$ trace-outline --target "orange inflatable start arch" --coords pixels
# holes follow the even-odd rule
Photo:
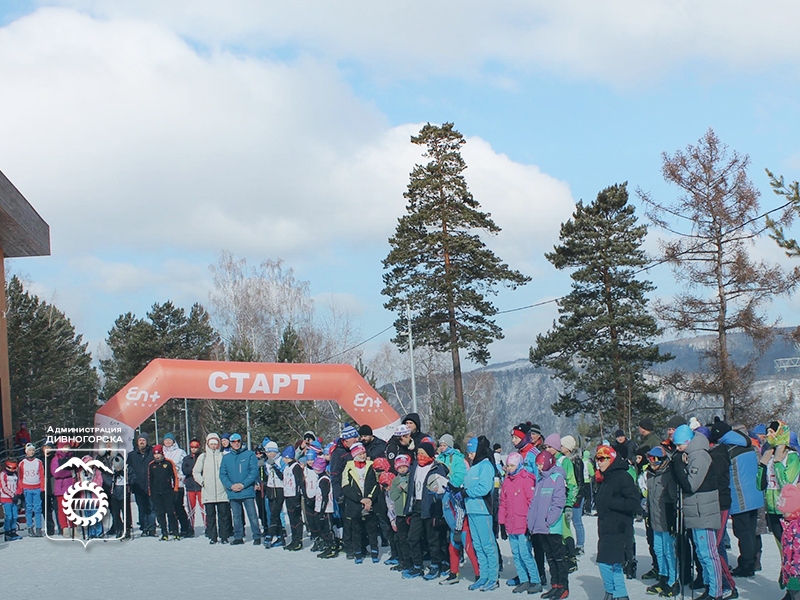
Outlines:
[[[128,384],[104,404],[95,415],[95,427],[121,429],[126,448],[132,444],[136,428],[171,398],[194,398],[228,400],[328,400],[337,402],[356,423],[369,425],[377,436],[387,440],[399,423],[400,416],[352,366],[340,364],[270,363],[254,363],[159,359],[154,359]]]

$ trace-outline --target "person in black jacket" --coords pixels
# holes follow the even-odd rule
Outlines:
[[[722,579],[723,595],[727,598],[738,598],[735,581],[730,570],[727,553],[723,541],[732,501],[730,482],[730,472],[731,460],[728,447],[723,444],[716,443],[709,451],[712,459],[711,473],[716,476],[720,510],[720,527],[716,532],[716,539],[720,561]],[[699,428],[708,432],[710,437],[710,431],[705,428]]]
[[[179,540],[177,515],[175,511],[174,502],[178,489],[178,475],[174,463],[164,457],[162,445],[156,445],[153,449],[154,459],[148,467],[148,491],[162,531],[161,541],[169,540],[169,534],[173,535],[175,540]]]
[[[421,430],[421,421],[419,415],[416,413],[410,413],[403,419],[402,424],[407,425],[411,430],[411,436],[414,443],[414,450],[418,449],[421,443],[425,438],[429,438],[433,443],[433,438]]]
[[[406,455],[413,462],[415,458],[415,446],[412,437],[411,427],[402,423],[395,431],[394,435],[389,440],[385,453],[386,457],[393,467],[396,458],[400,455]]]
[[[339,507],[344,506],[344,499],[342,491],[342,474],[346,465],[352,459],[350,448],[358,439],[358,430],[347,422],[342,430],[341,435],[330,455],[330,475],[334,498]],[[350,528],[351,522],[343,517],[342,522],[342,536],[341,545],[348,559],[352,559],[354,554]]]
[[[180,467],[185,477],[184,483],[189,507],[189,513],[188,517],[189,523],[188,533],[190,537],[194,537],[195,515],[198,508],[203,520],[203,525],[206,526],[206,520],[205,511],[202,502],[202,487],[195,481],[192,473],[202,446],[198,439],[192,439],[189,446],[190,452],[183,460],[181,467]]]
[[[136,438],[133,452],[129,453],[127,460],[135,476],[130,488],[136,502],[139,516],[139,525],[142,536],[155,536],[155,515],[148,492],[148,468],[154,458],[152,449],[149,444],[149,439],[147,433],[142,433]]]
[[[372,428],[368,425],[362,425],[358,430],[360,442],[364,445],[369,459],[372,460],[386,456],[387,443],[381,439],[374,436]]]
[[[640,505],[640,493],[628,471],[628,461],[612,448],[604,445],[598,448],[596,458],[598,469],[596,476],[600,483],[595,498],[598,520],[598,545],[597,562],[603,579],[605,591],[605,600],[628,598],[623,567],[633,536],[633,519]]]
[[[344,500],[344,519],[349,521],[354,549],[355,564],[362,564],[365,552],[362,541],[365,535],[371,549],[372,563],[379,563],[378,529],[378,522],[375,506],[381,491],[375,471],[372,467],[372,461],[368,460],[366,450],[362,444],[356,442],[351,448],[352,461],[347,463],[342,478],[342,489]]]

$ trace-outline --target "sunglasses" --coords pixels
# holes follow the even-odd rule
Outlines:
[[[650,462],[658,463],[663,461],[664,459],[665,461],[665,457],[648,455],[648,458]]]
[[[602,456],[600,457],[596,457],[596,461],[598,462],[602,462],[611,460],[611,457],[606,456]]]
[[[240,444],[242,443],[241,440],[231,440],[230,443],[233,444]]]

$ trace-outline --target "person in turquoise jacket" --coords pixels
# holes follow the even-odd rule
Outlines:
[[[493,516],[492,503],[495,479],[497,472],[489,440],[484,435],[469,441],[467,445],[467,453],[472,465],[467,472],[464,484],[467,496],[465,505],[474,547],[477,555],[480,577],[468,588],[472,590],[490,591],[499,588],[499,560],[492,525]]]
[[[254,452],[243,448],[241,434],[235,433],[229,437],[232,451],[224,456],[221,463],[219,476],[229,498],[232,516],[234,533],[233,545],[243,544],[244,526],[244,513],[246,510],[253,537],[253,545],[261,545],[261,532],[255,504],[255,491],[254,487],[258,477],[258,460]]]

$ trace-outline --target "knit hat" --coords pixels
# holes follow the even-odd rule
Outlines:
[[[33,449],[35,452],[35,445],[31,443],[27,443],[25,446],[25,451],[27,454],[28,449]]]
[[[450,448],[453,448],[455,444],[453,436],[449,434],[445,434],[440,437],[439,442],[440,445],[445,445]]]
[[[782,489],[777,503],[777,507],[787,520],[792,520],[800,517],[800,488],[794,484],[787,484]]]
[[[193,438],[190,442],[189,447],[192,448],[199,448],[202,446],[201,445],[200,441],[195,438]]]
[[[391,467],[389,462],[387,458],[381,457],[377,457],[373,462],[373,468],[377,471],[383,471],[381,472],[389,471]]]
[[[344,428],[342,429],[340,437],[344,440],[358,438],[359,436],[358,432],[355,427],[349,424],[345,424]]]
[[[261,446],[266,447],[269,442],[271,441],[269,437],[267,436],[265,436],[265,438],[263,438]]]
[[[351,456],[355,459],[355,457],[361,454],[366,454],[366,450],[363,444],[359,442],[355,442],[350,448],[350,452]]]
[[[394,459],[394,464],[395,470],[403,466],[410,467],[411,463],[411,459],[408,455],[404,454],[400,454]]]
[[[764,424],[758,424],[752,429],[752,433],[755,435],[766,435],[767,432],[766,427]]]
[[[295,448],[292,446],[287,446],[283,451],[282,453],[282,457],[294,460],[295,458]]]
[[[477,437],[473,437],[467,442],[466,447],[466,451],[469,452],[476,452],[478,448],[478,439]]]
[[[526,423],[521,423],[517,425],[512,429],[512,436],[515,436],[521,439],[525,438],[531,431],[531,427]]]
[[[319,456],[314,459],[312,467],[315,472],[320,473],[324,472],[327,467],[327,461],[323,457]]]
[[[310,449],[306,451],[305,457],[307,462],[312,463],[319,455],[319,453],[314,450]]]
[[[232,433],[229,438],[231,442],[236,441],[242,441],[242,437],[241,435],[237,433]]]
[[[653,419],[648,417],[646,417],[641,419],[638,425],[643,429],[651,432],[655,430],[655,425]]]
[[[570,452],[574,452],[577,447],[577,443],[574,437],[570,435],[568,435],[561,438],[561,447],[566,450]]]
[[[512,469],[512,470],[516,470],[522,463],[523,459],[522,455],[516,452],[511,452],[508,456],[506,460],[506,465]]]
[[[373,431],[371,427],[370,426],[365,424],[366,425],[361,425],[358,430],[359,437],[360,436],[371,436],[373,435]]]
[[[555,450],[560,451],[561,449],[561,437],[558,433],[554,433],[547,436],[544,441],[545,446],[552,448]]]
[[[705,436],[706,438],[710,440],[711,432],[709,428],[704,426],[699,426],[695,431],[696,434],[701,434]]]
[[[398,437],[402,437],[406,435],[410,435],[411,433],[411,429],[407,426],[409,425],[402,424],[398,426],[397,427],[394,434],[394,435]]]
[[[149,435],[145,432],[143,432],[136,436],[135,440],[137,443],[139,439],[144,439],[148,444],[149,442]]]
[[[165,440],[167,439],[171,439],[174,441],[175,441],[175,437],[173,433],[169,432],[165,434],[163,439]]]
[[[595,456],[595,460],[599,459],[608,458],[613,462],[617,457],[617,453],[615,449],[608,445],[602,445],[598,447]]]
[[[419,443],[418,450],[423,450],[430,458],[434,458],[435,454],[435,448],[432,442],[431,442],[426,439]]]
[[[163,446],[160,444],[158,444],[153,447],[153,454],[162,454],[163,456]]]
[[[329,456],[332,452],[336,445],[334,442],[330,442],[330,443],[326,445],[323,451],[323,454]]]
[[[694,431],[701,426],[701,424],[699,420],[698,420],[696,416],[692,416],[690,419],[688,424],[690,428]]]
[[[727,433],[731,430],[731,426],[727,422],[723,421],[715,421],[710,430],[710,436],[709,438],[712,443],[716,443]]]
[[[390,486],[395,476],[393,473],[387,471],[380,474],[379,479],[379,483],[383,486]]]
[[[688,424],[685,418],[679,415],[675,415],[669,419],[667,423],[667,429],[677,429],[681,425]]]
[[[303,440],[304,439],[316,440],[316,436],[314,432],[309,430],[309,431],[304,432],[303,436]]]
[[[660,446],[657,446],[648,452],[651,462],[658,464],[660,464],[666,460],[667,458],[666,452],[664,448]]]
[[[277,443],[273,441],[270,441],[264,446],[265,452],[273,452],[277,453],[280,452],[279,448]]]
[[[538,424],[532,424],[528,427],[531,427],[529,431],[531,435],[537,435],[541,437],[542,433],[541,428]]]
[[[541,451],[537,456],[535,461],[537,466],[542,473],[546,472],[553,468],[555,464],[555,460],[552,454],[548,451]]]
[[[621,437],[626,437],[624,430],[620,429],[619,429],[614,432],[614,438]]]
[[[673,435],[673,441],[676,445],[687,444],[693,439],[694,433],[688,425],[684,424],[678,427],[675,431]]]
[[[230,433],[223,433],[221,437],[223,439],[230,439],[231,435]]]

